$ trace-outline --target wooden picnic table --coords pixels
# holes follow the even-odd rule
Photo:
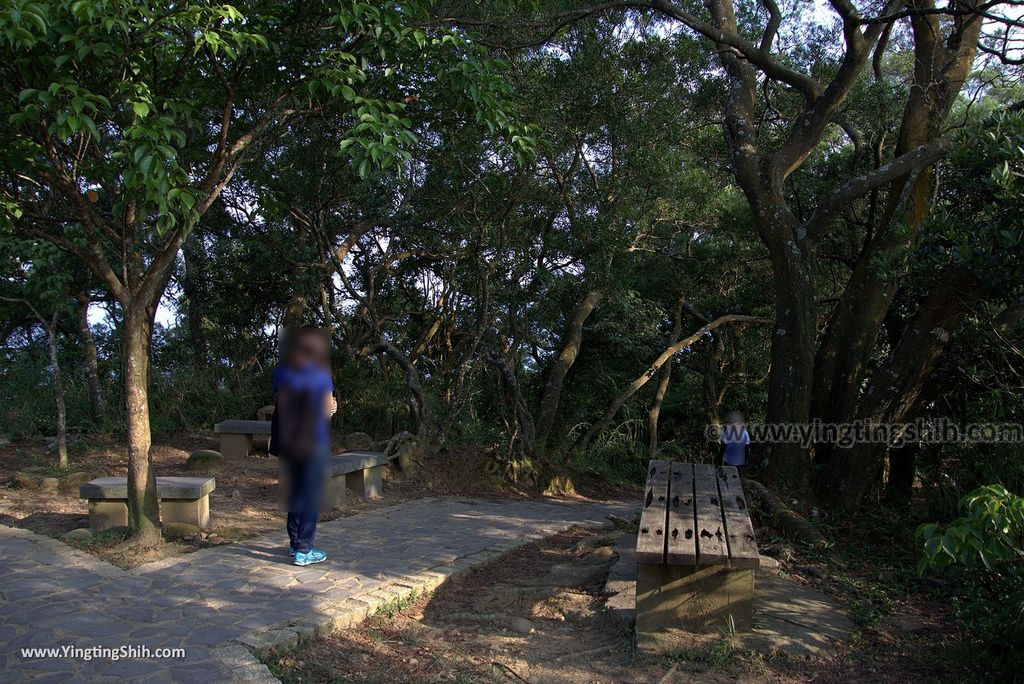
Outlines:
[[[649,465],[636,546],[637,575],[636,610],[637,645],[642,650],[653,652],[672,650],[672,630],[706,631],[714,629],[745,630],[752,626],[754,598],[754,576],[760,562],[753,529],[739,474],[735,467],[652,460]]]

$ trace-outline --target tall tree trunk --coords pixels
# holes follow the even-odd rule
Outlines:
[[[483,292],[479,315],[475,325],[473,334],[466,348],[459,354],[455,369],[446,373],[450,376],[454,375],[455,380],[452,386],[451,397],[446,407],[438,432],[437,445],[444,445],[448,435],[456,420],[461,413],[467,394],[465,390],[466,380],[472,362],[476,357],[481,341],[488,330],[491,317],[489,313],[490,305],[489,289],[485,278],[482,286]]]
[[[102,393],[99,378],[97,348],[88,318],[90,299],[88,292],[84,292],[77,296],[77,315],[80,335],[86,362],[86,368],[90,402],[91,417],[94,424],[98,426],[102,423],[104,408]]]
[[[54,380],[54,392],[56,408],[56,433],[59,467],[66,468],[68,464],[65,402],[58,355],[58,319],[61,312],[60,306],[56,309],[48,321],[32,303],[25,299],[8,297],[0,295],[0,300],[16,302],[26,305],[44,329],[47,340],[50,369]],[[31,328],[28,333],[31,342]]]
[[[534,442],[535,428],[533,419],[528,410],[521,391],[521,387],[515,372],[510,365],[505,357],[493,354],[486,356],[486,361],[497,368],[501,376],[507,399],[514,411],[519,433],[519,443],[528,449]]]
[[[57,339],[58,331],[56,323],[57,314],[55,314],[46,330],[51,370],[53,377],[56,408],[56,431],[59,467],[68,468],[68,460],[65,401],[61,373],[58,358],[58,343]]]
[[[294,288],[284,313],[283,323],[286,328],[296,328],[302,326],[305,322],[305,315],[308,303],[305,291],[307,276],[306,268],[302,268],[293,273],[291,281]],[[291,213],[292,222],[296,231],[296,237],[294,246],[298,254],[303,254],[307,244],[312,223],[303,215],[293,209]]]
[[[137,304],[124,307],[122,336],[124,341],[122,350],[129,464],[128,483],[128,500],[129,526],[141,541],[159,541],[160,527],[157,493],[150,452],[151,442],[148,389],[152,320],[151,312],[145,307]]]
[[[659,370],[659,379],[655,394],[648,409],[648,451],[652,456],[656,454],[658,445],[658,427],[661,409],[665,397],[671,380],[672,368],[673,364],[669,361]],[[682,313],[685,301],[681,295],[676,302],[674,314],[672,331],[670,335],[670,343],[676,343],[682,330]]]
[[[365,356],[376,354],[385,354],[393,360],[402,369],[406,384],[410,394],[409,407],[415,433],[419,436],[430,440],[434,438],[433,431],[435,427],[432,414],[419,378],[419,373],[410,359],[390,342],[383,341],[359,350],[359,356]]]
[[[935,363],[962,319],[971,310],[979,295],[979,283],[967,268],[958,268],[945,278],[921,305],[907,326],[885,364],[875,372],[861,402],[857,415],[860,420],[878,424],[894,424],[904,422],[924,390]],[[873,484],[873,478],[882,465],[888,446],[880,443],[859,443],[827,462],[821,470],[822,476],[818,484],[819,498],[839,513],[856,510]]]
[[[719,428],[721,424],[719,406],[721,399],[720,380],[722,360],[725,353],[725,345],[721,335],[713,331],[712,336],[713,346],[709,353],[705,363],[702,375],[702,390],[704,397],[705,414],[709,425]]]
[[[673,364],[669,362],[661,368],[655,394],[648,409],[648,451],[652,457],[657,454],[659,436],[658,431],[661,409],[670,384]]]
[[[773,424],[803,424],[809,422],[813,382],[813,364],[817,333],[817,308],[813,287],[813,272],[809,245],[800,245],[794,240],[799,231],[796,226],[761,229],[772,258],[775,288],[775,326],[772,337],[766,422]],[[802,496],[808,492],[810,484],[810,459],[808,451],[801,444],[783,442],[766,445],[759,462],[763,479],[780,492]],[[765,211],[788,215],[788,210],[780,199]],[[787,239],[780,235],[794,236]]]
[[[581,346],[584,324],[591,314],[602,296],[600,291],[593,290],[586,293],[575,309],[562,340],[562,349],[548,372],[536,422],[536,449],[541,455],[545,452],[559,407],[561,391],[566,374],[575,362]]]
[[[864,378],[882,326],[900,285],[900,274],[877,268],[877,263],[914,246],[928,216],[934,182],[931,167],[926,167],[918,173],[909,173],[891,182],[876,234],[859,258],[828,327],[815,361],[816,390],[813,403],[815,416],[826,422],[846,422],[856,413]],[[941,135],[944,123],[972,67],[982,24],[981,17],[967,12],[953,19],[947,40],[943,41],[943,28],[938,15],[924,12],[910,19],[914,40],[914,71],[909,95],[903,113],[895,154],[899,157]],[[928,9],[935,7],[930,0],[921,0],[910,5]],[[824,446],[820,460],[827,461],[828,444]]]
[[[716,329],[709,331],[712,340],[712,347],[709,352],[702,371],[702,388],[705,412],[709,425],[715,426],[716,431],[720,427],[719,406],[720,401],[719,382],[720,369],[725,350],[723,338]],[[684,303],[683,308],[701,323],[706,325],[711,322],[708,318],[689,304]]]
[[[322,282],[320,285],[321,313],[324,322],[323,325],[329,339],[333,338],[334,324],[332,312],[333,308],[330,301],[330,295],[326,284]]]
[[[886,487],[886,499],[892,505],[899,508],[907,508],[911,502],[917,455],[921,448],[920,444],[909,444],[900,448],[891,450],[889,454],[889,472]]]

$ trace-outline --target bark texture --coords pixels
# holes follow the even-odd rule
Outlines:
[[[673,364],[669,361],[659,370],[659,378],[655,393],[648,410],[648,450],[652,457],[657,453],[659,435],[658,430],[661,409],[670,384]],[[670,343],[675,343],[679,338],[682,332],[682,315],[685,302],[684,297],[679,297],[676,302],[670,339]]]
[[[124,312],[122,353],[128,445],[128,494],[129,526],[140,539],[145,541],[158,539],[160,534],[158,499],[150,452],[151,443],[148,386],[152,321],[150,313],[142,307],[126,307]]]
[[[601,291],[591,290],[585,294],[575,308],[563,337],[561,349],[548,372],[536,421],[536,449],[541,455],[546,451],[559,406],[564,379],[575,361],[582,345],[583,326],[595,308],[601,297]]]
[[[56,414],[56,433],[59,467],[68,468],[67,430],[66,425],[66,412],[63,385],[58,356],[58,344],[57,337],[56,314],[47,329],[47,339],[50,365],[53,376]]]
[[[89,392],[91,417],[94,424],[101,425],[105,410],[99,376],[97,348],[88,318],[90,299],[88,292],[78,295],[76,309],[79,332],[85,358],[87,379]]]

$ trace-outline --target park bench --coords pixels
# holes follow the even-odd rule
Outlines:
[[[671,630],[703,631],[727,628],[746,630],[752,628],[755,574],[760,562],[747,504],[736,467],[652,460],[649,467],[637,540],[636,632],[638,649],[648,652],[661,652],[673,649]]]
[[[205,530],[209,524],[209,495],[215,488],[215,479],[211,477],[156,477],[157,495],[160,501],[160,515],[162,523],[185,523]],[[128,526],[127,489],[127,477],[101,477],[80,485],[80,498],[88,499],[89,527],[94,530]]]
[[[325,480],[321,501],[322,510],[330,510],[345,505],[351,497],[357,497],[367,500],[381,497],[383,469],[393,457],[388,456],[383,452],[357,451],[333,455],[328,466],[328,476]],[[283,466],[279,468],[280,494],[283,502],[287,500],[289,489],[288,479]]]
[[[220,437],[220,452],[226,458],[243,458],[249,455],[253,446],[253,439],[255,435],[271,435],[271,422],[267,420],[226,420],[215,424],[214,430]]]

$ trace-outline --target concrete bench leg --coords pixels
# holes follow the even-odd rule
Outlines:
[[[209,526],[210,515],[209,504],[209,494],[193,500],[183,499],[162,499],[160,503],[161,519],[163,523],[185,523],[206,530]]]
[[[679,641],[673,634],[674,629],[702,633],[712,633],[727,626],[730,616],[737,631],[750,630],[753,625],[753,612],[754,570],[732,568],[722,565],[696,567],[639,563],[637,567],[636,606],[636,634],[638,650],[648,653],[662,653],[678,649]]]
[[[321,510],[331,510],[343,507],[347,502],[346,479],[344,476],[331,477],[329,476],[325,479],[323,491],[321,498]]]
[[[382,495],[382,480],[383,466],[374,466],[369,468],[346,474],[345,479],[345,485],[349,491],[366,500],[378,498]]]
[[[105,499],[101,500],[90,499],[88,503],[89,519],[89,528],[96,531],[101,531],[116,527],[128,527],[128,510],[126,500]]]
[[[253,436],[250,434],[220,434],[220,450],[222,455],[226,458],[245,458],[251,453],[253,445]]]
[[[323,512],[343,507],[347,503],[346,480],[344,475],[333,477],[327,476],[324,481],[321,495],[320,508]],[[278,473],[279,477],[279,499],[282,512],[288,510],[288,504],[291,493],[291,484],[283,463],[279,463]]]

